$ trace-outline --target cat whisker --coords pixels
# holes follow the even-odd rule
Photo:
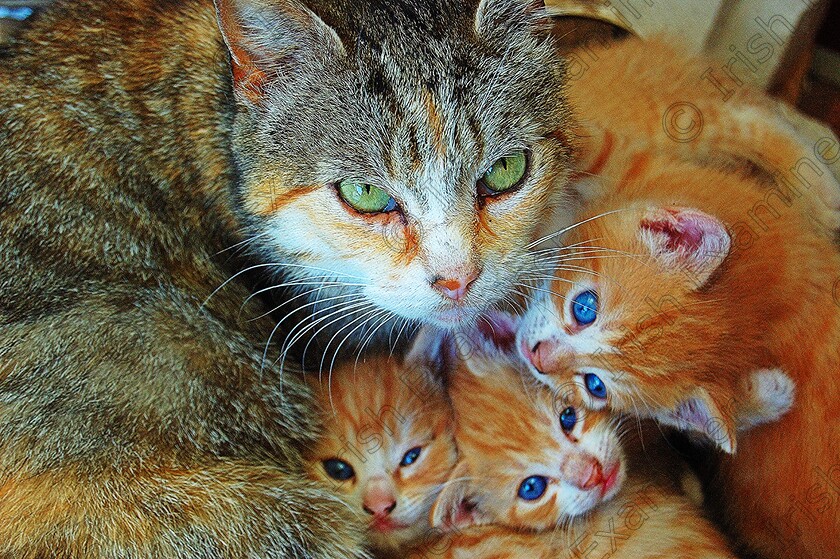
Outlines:
[[[547,241],[560,236],[576,228],[591,222],[626,210],[622,209],[618,209],[602,213],[579,222],[551,234],[545,236],[538,240],[526,245],[525,249],[529,250]]]

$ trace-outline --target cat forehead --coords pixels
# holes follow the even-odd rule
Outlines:
[[[441,184],[428,170],[431,161],[451,183],[478,172],[519,145],[549,135],[566,126],[567,112],[563,98],[565,63],[545,41],[524,33],[508,44],[484,40],[474,29],[475,10],[457,2],[399,2],[347,3],[348,14],[335,11],[345,3],[325,2],[310,7],[334,27],[347,45],[347,56],[328,61],[325,70],[297,83],[296,88],[279,87],[268,104],[268,117],[260,120],[261,138],[268,138],[273,149],[297,175],[319,183],[344,178],[363,179],[398,188],[421,189],[424,183]]]

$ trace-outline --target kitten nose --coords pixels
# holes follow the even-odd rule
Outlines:
[[[433,287],[446,297],[454,301],[459,302],[463,299],[470,287],[478,278],[480,274],[476,271],[471,271],[464,274],[456,274],[448,278],[441,276],[437,277],[433,282]]]
[[[363,509],[369,514],[377,518],[386,517],[396,508],[396,503],[393,499],[393,497],[385,497],[387,498],[375,499],[366,499],[363,504]]]
[[[521,343],[520,350],[524,358],[528,361],[535,367],[537,371],[543,374],[549,374],[561,367],[561,358],[570,356],[571,350],[565,344],[553,339],[539,340],[535,343],[526,340]]]
[[[396,502],[393,491],[387,485],[384,481],[373,479],[369,484],[363,495],[363,509],[369,514],[377,518],[383,518],[388,516],[396,507]]]
[[[604,480],[603,471],[603,467],[598,459],[590,455],[583,455],[572,458],[564,465],[563,474],[570,483],[576,487],[583,490],[590,490],[602,484]]]

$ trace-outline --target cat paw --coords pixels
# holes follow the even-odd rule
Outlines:
[[[795,398],[796,387],[794,381],[783,371],[779,369],[767,369],[756,371],[750,374],[747,380],[747,390],[755,405],[755,413],[751,414],[749,422],[755,425],[777,421],[792,408]]]

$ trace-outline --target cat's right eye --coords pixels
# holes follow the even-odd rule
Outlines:
[[[324,460],[322,464],[327,474],[332,478],[339,481],[345,481],[350,479],[355,476],[354,468],[348,463],[338,459],[327,459],[329,460]]]
[[[368,214],[386,213],[394,211],[398,209],[398,205],[395,199],[382,189],[378,187],[351,180],[344,180],[337,184],[337,191],[343,202],[359,213]]]
[[[518,490],[518,496],[524,500],[529,501],[534,501],[542,497],[546,492],[548,485],[548,479],[543,476],[531,476],[522,482]]]

